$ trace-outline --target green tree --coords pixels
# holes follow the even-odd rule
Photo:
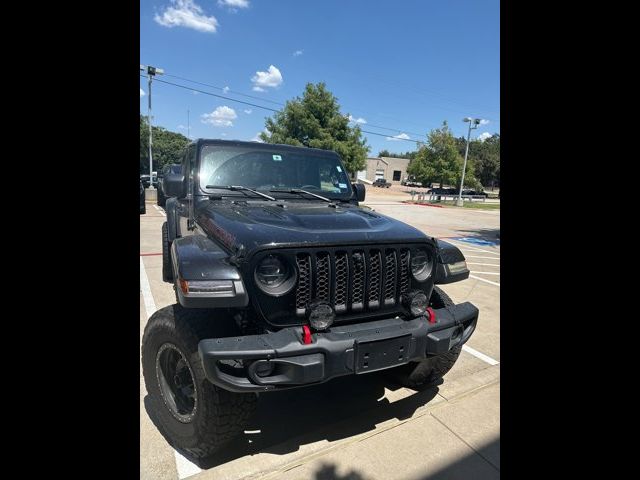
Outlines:
[[[413,176],[419,181],[424,183],[433,182],[439,182],[441,186],[446,184],[459,187],[462,172],[463,158],[458,149],[457,141],[451,132],[445,120],[442,127],[429,132],[427,145],[418,150],[416,157],[410,164],[407,170],[408,174]],[[477,188],[479,186],[474,174],[474,167],[473,162],[468,161],[465,176],[465,187]]]
[[[378,154],[378,157],[387,157],[411,159],[415,159],[418,152],[417,151],[400,153],[396,153],[390,152],[386,149],[382,149]]]
[[[477,140],[470,141],[469,148],[468,160],[474,164],[476,175],[481,184],[487,186],[499,183],[500,161],[500,134],[495,134],[483,141]],[[464,156],[466,145],[466,137],[459,137],[456,140],[458,150],[461,156]]]
[[[369,149],[359,127],[349,125],[348,115],[341,114],[339,105],[335,96],[327,90],[324,83],[313,84],[307,83],[302,98],[298,97],[287,102],[283,110],[278,112],[271,118],[267,118],[265,124],[266,133],[262,132],[259,138],[268,143],[277,143],[331,150],[335,151],[341,156],[348,171],[352,174],[365,168],[366,164],[366,157]]]
[[[173,163],[180,163],[186,147],[190,140],[185,136],[179,133],[169,131],[162,127],[153,126],[153,170],[158,171],[166,165]],[[148,121],[146,116],[140,115],[140,172],[148,173],[149,167],[149,130]]]

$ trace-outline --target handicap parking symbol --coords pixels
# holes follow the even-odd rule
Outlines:
[[[472,237],[454,237],[456,238],[452,238],[452,239],[460,241],[477,245],[488,246],[494,246],[498,245],[494,242]]]

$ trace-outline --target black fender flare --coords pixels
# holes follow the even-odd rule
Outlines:
[[[246,307],[250,300],[239,269],[230,262],[228,253],[213,241],[202,235],[197,234],[176,238],[171,244],[171,255],[177,294],[179,303],[184,307],[191,308],[239,308]]]
[[[177,227],[178,223],[177,212],[178,201],[175,197],[171,197],[166,200],[165,207],[165,211],[167,219],[169,246],[177,237]]]
[[[435,276],[434,280],[434,284],[448,284],[468,279],[470,272],[467,267],[465,258],[459,248],[452,244],[437,238],[436,243],[437,248],[436,253],[437,259]]]

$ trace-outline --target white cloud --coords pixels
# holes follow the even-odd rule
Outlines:
[[[192,92],[194,95],[198,95],[200,93],[198,91],[192,90]]]
[[[365,119],[361,117],[356,118],[350,115],[349,114],[348,119],[349,121],[355,123],[361,124],[365,124],[367,123],[366,119]]]
[[[410,136],[405,133],[401,133],[397,135],[392,137],[386,137],[386,140],[393,141],[406,140],[410,139]]]
[[[272,65],[270,65],[267,71],[257,71],[255,75],[250,79],[254,83],[253,90],[261,92],[265,91],[265,87],[269,87],[273,88],[277,87],[282,84],[283,80],[282,74],[278,68]]]
[[[187,128],[187,127],[181,124],[176,127],[179,129],[181,129],[186,130]]]
[[[479,139],[482,143],[483,142],[489,138],[492,137],[492,134],[488,132],[482,132],[478,137],[478,141]]]
[[[293,56],[295,57],[299,56],[303,54],[303,50],[297,50],[293,52]]]
[[[226,137],[227,135],[227,133],[222,133],[220,134],[222,137]]]
[[[490,121],[485,119],[481,119],[480,121],[480,125],[485,125],[490,123]]]
[[[211,113],[201,115],[201,121],[206,124],[210,124],[216,127],[229,127],[233,126],[233,122],[237,117],[236,111],[227,106],[219,106]]]
[[[254,142],[264,143],[262,139],[260,138],[260,134],[264,132],[266,134],[268,134],[268,131],[265,129],[264,128],[262,132],[257,132],[254,136],[254,137],[249,140],[252,141],[256,141]]]
[[[245,114],[250,114],[252,113],[252,109],[247,109],[243,110]]]
[[[192,0],[171,0],[171,3],[175,6],[167,7],[161,13],[154,16],[154,20],[161,25],[170,28],[180,26],[193,29],[202,32],[213,33],[217,32],[218,22],[214,16],[207,16],[203,13],[203,9]]]
[[[145,94],[144,90],[141,88],[140,89],[140,97],[144,96]]]
[[[229,92],[230,88],[227,86],[225,86],[222,90],[225,94]]]
[[[241,8],[248,8],[249,6],[249,1],[247,0],[218,0],[218,5],[222,7],[228,7],[233,11],[237,11],[234,9]]]

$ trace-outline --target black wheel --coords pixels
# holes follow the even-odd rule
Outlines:
[[[170,245],[168,235],[168,225],[166,221],[162,225],[162,269],[163,281],[171,283],[173,282],[173,272],[171,259],[170,252]]]
[[[157,193],[157,205],[163,207],[164,209],[166,202],[166,198],[163,193],[162,190],[158,190]]]
[[[145,206],[141,206],[140,209],[140,214],[146,214],[146,204]]]
[[[207,457],[243,431],[256,406],[257,397],[254,393],[240,394],[226,391],[214,385],[207,380],[200,360],[197,347],[200,339],[208,337],[222,336],[220,331],[214,331],[224,322],[223,329],[234,322],[230,318],[228,323],[214,317],[216,313],[212,310],[186,309],[176,304],[157,310],[149,319],[142,340],[142,362],[144,379],[154,416],[169,441],[174,447],[182,449],[197,458]]]
[[[418,388],[434,384],[440,381],[445,374],[451,369],[459,357],[463,345],[457,345],[447,353],[427,358],[419,362],[411,362],[405,365],[389,370],[394,380],[403,386],[411,388]],[[436,286],[433,291],[430,300],[430,306],[433,308],[442,308],[448,306],[454,305],[454,303],[446,293]]]

